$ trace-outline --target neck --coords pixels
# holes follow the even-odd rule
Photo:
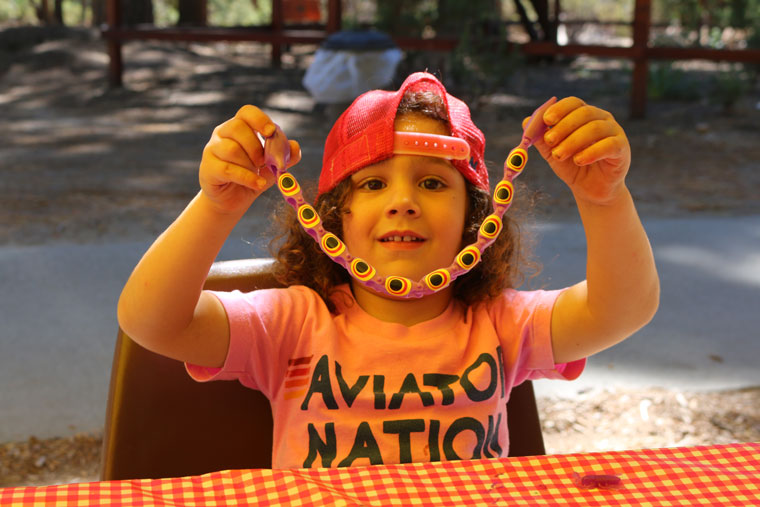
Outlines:
[[[448,306],[453,296],[453,289],[449,287],[433,294],[416,299],[396,299],[378,294],[352,279],[351,284],[354,297],[361,308],[370,315],[382,321],[396,323],[410,327],[414,325],[434,318],[442,314]]]

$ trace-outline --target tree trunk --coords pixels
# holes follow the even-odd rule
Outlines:
[[[41,0],[39,4],[33,2],[33,6],[38,19],[43,25],[48,25],[52,24],[48,0]]]
[[[92,25],[97,27],[106,22],[106,0],[92,0]]]
[[[539,36],[534,27],[532,22],[528,16],[527,12],[520,0],[514,0],[514,4],[520,18],[522,24],[529,36],[531,41],[535,41],[539,40]]]
[[[206,0],[179,0],[179,16],[178,25],[206,26],[207,22],[207,4]]]
[[[124,25],[129,26],[140,24],[153,24],[154,21],[152,0],[122,0],[121,4],[122,16],[122,21]]]
[[[63,11],[62,6],[63,0],[55,0],[54,6],[54,10],[53,19],[54,23],[59,25],[63,25]]]

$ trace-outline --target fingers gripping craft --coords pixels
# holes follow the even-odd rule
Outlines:
[[[216,206],[220,212],[244,212],[252,203],[254,199],[274,183],[274,175],[266,168],[263,147],[258,136],[271,136],[276,127],[258,107],[247,105],[240,108],[235,116],[215,128],[211,138],[204,149],[199,175],[200,183],[204,193]],[[283,149],[287,150],[290,165],[296,164],[300,158],[300,148],[297,142],[290,140]]]
[[[549,129],[543,138],[535,140],[535,146],[559,178],[568,185],[576,198],[588,203],[607,206],[623,193],[625,177],[630,167],[631,155],[629,144],[623,129],[609,112],[588,104],[576,97],[568,97],[556,103],[544,116],[543,120]]]
[[[485,218],[480,228],[476,242],[465,247],[449,266],[440,268],[426,275],[420,281],[413,281],[401,276],[376,276],[376,270],[364,260],[351,255],[342,241],[321,226],[319,216],[312,206],[306,203],[296,179],[287,170],[290,152],[287,139],[279,127],[265,140],[264,157],[266,166],[276,175],[279,189],[286,201],[297,210],[299,221],[305,230],[331,259],[345,268],[357,280],[372,290],[399,298],[419,298],[436,292],[446,287],[455,279],[471,270],[479,261],[483,251],[494,242],[502,229],[502,217],[510,206],[514,196],[513,179],[521,173],[527,162],[528,156],[527,151],[534,142],[542,137],[547,128],[542,119],[544,112],[557,101],[553,97],[537,109],[526,123],[521,143],[510,152],[505,160],[503,178],[496,186],[493,196],[493,213]],[[469,157],[469,145],[463,140],[455,137],[411,132],[394,132],[393,154],[423,155],[463,161]]]

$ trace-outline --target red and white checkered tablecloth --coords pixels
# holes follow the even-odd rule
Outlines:
[[[740,444],[498,459],[331,469],[285,470],[233,470],[173,479],[111,481],[40,487],[0,488],[0,506],[81,506],[85,505],[152,506],[323,505],[444,505],[498,504],[507,505],[592,505],[605,506],[628,505],[760,505],[760,442]],[[623,481],[618,489],[581,489],[573,481],[573,473],[618,475]]]

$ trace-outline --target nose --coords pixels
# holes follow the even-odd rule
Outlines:
[[[390,198],[386,207],[386,215],[393,216],[415,217],[420,215],[421,210],[416,198],[414,190],[410,185],[397,185],[390,194]]]

